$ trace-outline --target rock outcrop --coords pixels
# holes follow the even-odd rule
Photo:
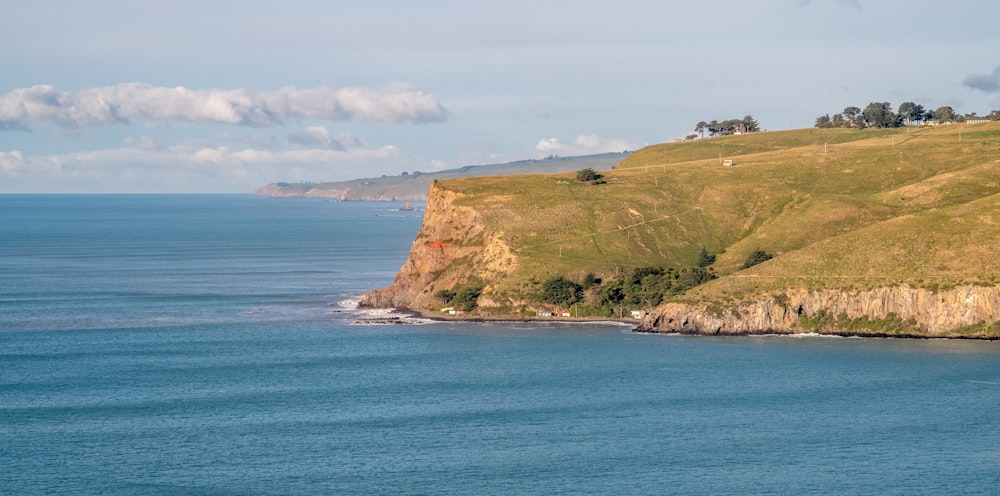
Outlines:
[[[705,304],[668,303],[651,312],[643,321],[640,327],[644,331],[701,334],[746,334],[820,332],[849,335],[871,335],[900,334],[926,336],[955,336],[955,330],[1000,320],[1000,287],[969,286],[937,291],[905,286],[880,288],[866,291],[806,290],[790,290],[770,296],[762,300],[728,306]],[[877,321],[891,321],[902,324],[893,326],[890,333],[880,331]],[[981,337],[972,332],[968,337]]]
[[[430,187],[424,220],[405,263],[390,286],[364,294],[359,307],[394,308],[421,311],[441,306],[434,294],[438,291],[473,282],[488,284],[509,274],[516,266],[517,258],[506,242],[503,231],[491,231],[485,226],[477,209],[460,204],[463,194],[448,190],[435,181]],[[480,301],[480,306],[489,306],[488,285]]]

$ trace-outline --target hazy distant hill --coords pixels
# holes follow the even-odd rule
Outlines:
[[[415,173],[403,175],[356,179],[347,181],[319,183],[271,183],[256,190],[255,195],[277,197],[311,197],[366,201],[423,201],[427,199],[427,195],[431,182],[435,180],[469,177],[523,174],[555,173],[580,170],[584,168],[601,169],[610,169],[629,154],[626,152],[572,157],[554,157],[537,160],[526,160],[501,164],[471,166],[430,173]]]

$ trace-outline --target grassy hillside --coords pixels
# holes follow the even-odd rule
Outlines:
[[[745,296],[782,287],[856,288],[905,283],[932,288],[964,282],[992,283],[1000,277],[1000,255],[995,248],[1000,237],[1000,123],[880,130],[808,129],[724,137],[652,146],[632,153],[614,169],[606,172],[607,185],[575,183],[572,174],[470,178],[442,182],[442,187],[469,195],[460,201],[479,210],[490,231],[501,231],[520,263],[508,278],[494,282],[497,294],[522,295],[541,279],[561,274],[578,280],[590,271],[605,279],[644,266],[693,267],[702,248],[719,255],[713,267],[720,278],[697,289],[697,298]],[[775,255],[773,260],[749,269],[739,270],[748,254],[759,247]],[[733,160],[734,167],[720,166],[720,160]]]

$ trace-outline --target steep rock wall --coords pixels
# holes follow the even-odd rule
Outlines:
[[[640,328],[647,331],[707,334],[747,334],[808,332],[816,330],[808,327],[808,322],[824,315],[830,317],[824,325],[824,331],[847,334],[879,334],[850,326],[837,329],[838,317],[875,321],[893,318],[911,322],[912,334],[935,336],[951,335],[953,330],[1000,319],[1000,287],[966,286],[939,291],[899,286],[864,291],[806,290],[789,290],[752,303],[735,304],[731,308],[701,304],[668,303],[651,312],[643,321]]]
[[[393,308],[420,310],[434,309],[441,304],[433,294],[440,290],[451,289],[461,284],[480,283],[487,285],[508,275],[516,267],[516,256],[507,244],[502,231],[490,231],[484,224],[481,213],[475,208],[458,204],[463,195],[443,188],[435,181],[430,187],[423,224],[411,248],[408,258],[390,286],[367,293],[361,300],[360,307]],[[489,297],[480,299],[480,305],[489,306]]]

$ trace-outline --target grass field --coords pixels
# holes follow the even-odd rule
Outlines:
[[[785,287],[853,288],[905,283],[927,286],[1000,279],[1000,257],[994,247],[1000,242],[1000,138],[1000,123],[877,130],[813,129],[758,133],[651,146],[629,155],[612,170],[603,171],[607,185],[577,184],[572,173],[472,178],[441,181],[441,187],[465,194],[461,202],[480,211],[489,231],[504,233],[504,239],[518,256],[518,268],[503,281],[489,281],[497,291],[515,291],[529,282],[556,275],[579,279],[589,271],[606,278],[642,266],[693,267],[702,248],[719,255],[713,267],[720,278],[697,290],[703,297],[719,291],[747,293]],[[770,262],[740,271],[745,257],[757,247],[776,255]],[[721,160],[733,160],[734,167],[721,166]]]

